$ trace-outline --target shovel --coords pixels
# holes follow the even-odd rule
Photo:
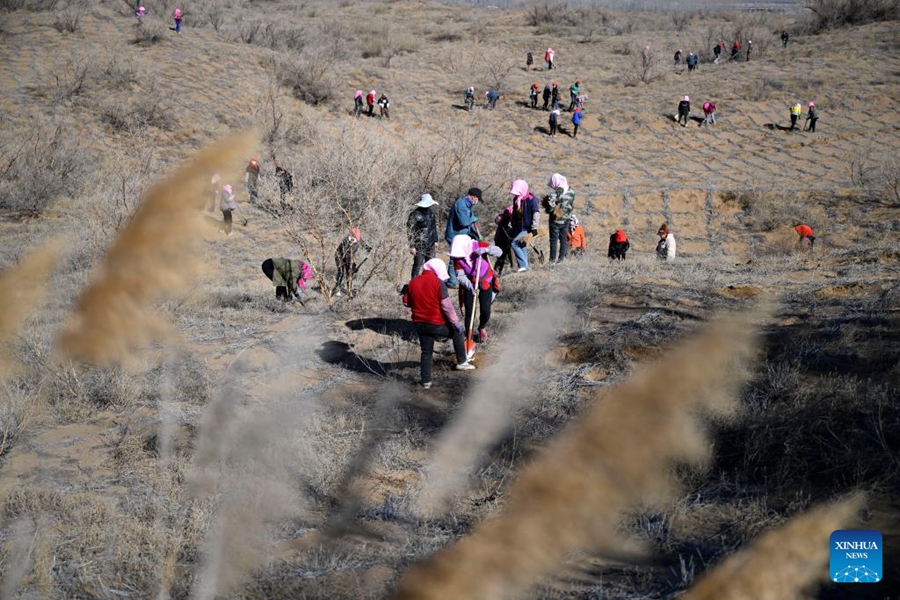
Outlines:
[[[242,226],[246,227],[248,224],[248,220],[244,215],[239,206],[238,207],[238,212],[242,221]]]
[[[476,275],[475,284],[473,290],[473,305],[468,326],[469,333],[464,344],[467,358],[470,352],[474,352],[476,345],[473,339],[474,321],[476,305],[476,301],[478,300],[478,288],[480,281],[480,267],[482,258],[480,254],[476,262]]]

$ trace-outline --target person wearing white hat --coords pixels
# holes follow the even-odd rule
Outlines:
[[[439,204],[426,192],[409,215],[407,222],[407,230],[410,253],[414,256],[411,278],[418,276],[425,262],[435,257],[438,241],[437,218],[432,208]]]

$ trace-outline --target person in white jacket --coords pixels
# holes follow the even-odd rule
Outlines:
[[[658,233],[660,240],[657,245],[656,252],[658,257],[662,260],[671,260],[675,258],[676,254],[676,242],[673,234],[669,232],[667,224],[665,223],[659,228]]]

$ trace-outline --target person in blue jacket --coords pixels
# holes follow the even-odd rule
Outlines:
[[[577,134],[580,123],[581,125],[582,117],[583,113],[581,107],[575,107],[572,117],[573,128],[573,132],[572,137],[577,139]]]
[[[458,235],[467,235],[476,240],[481,239],[477,226],[478,219],[474,213],[474,207],[482,198],[482,191],[476,187],[472,187],[452,205],[448,215],[445,231],[445,241],[451,246],[453,238]],[[450,287],[457,287],[458,281],[454,268],[449,270],[450,277],[446,284]]]

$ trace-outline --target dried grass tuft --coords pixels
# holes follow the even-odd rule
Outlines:
[[[647,366],[595,404],[580,420],[522,473],[510,491],[510,501],[505,514],[478,527],[474,534],[407,572],[393,598],[423,600],[500,598],[515,596],[551,572],[572,552],[589,547],[609,550],[621,540],[616,528],[627,511],[636,504],[660,499],[674,490],[670,469],[673,462],[701,463],[709,457],[710,445],[694,413],[725,412],[733,408],[733,392],[745,376],[745,368],[756,347],[750,312],[712,324],[705,332],[669,351],[659,363]]]
[[[169,325],[153,312],[153,306],[160,299],[182,293],[200,269],[199,253],[192,250],[201,226],[198,209],[202,208],[211,174],[233,171],[243,158],[251,153],[257,141],[252,133],[240,133],[225,139],[200,152],[196,157],[151,189],[129,223],[121,232],[107,254],[95,280],[78,300],[73,317],[59,339],[59,348],[70,358],[105,365],[125,362],[136,349],[150,342],[161,340],[169,333]]]
[[[816,508],[792,519],[782,526],[764,534],[745,550],[731,555],[707,575],[684,596],[684,600],[789,600],[803,597],[815,583],[827,578],[828,571],[826,564],[829,558],[829,538],[834,530],[844,528],[853,521],[863,504],[862,495]]]
[[[59,242],[51,242],[25,256],[18,266],[0,275],[0,341],[0,377],[8,374],[14,367],[12,345],[16,336],[20,330],[27,314],[39,301],[45,289],[45,285],[61,248]]]

